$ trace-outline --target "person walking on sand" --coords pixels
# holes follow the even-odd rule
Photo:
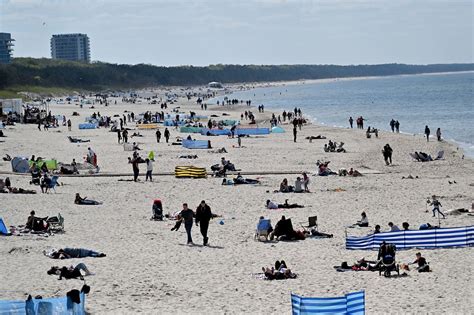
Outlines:
[[[440,141],[441,141],[441,129],[439,128],[438,127],[436,132],[437,140]]]
[[[350,128],[352,129],[353,127],[353,119],[351,115],[349,119]]]
[[[297,128],[296,125],[293,129],[293,133],[294,141],[296,144],[297,136]]]
[[[157,143],[160,143],[161,136],[161,132],[158,130],[157,129],[156,134]]]
[[[122,133],[123,141],[123,143],[128,143],[128,133],[127,129],[124,129]]]
[[[129,156],[128,160],[129,164],[132,164],[132,168],[133,172],[134,182],[136,182],[138,181],[139,171],[138,161],[139,161],[137,156],[134,156],[132,160]]]
[[[166,129],[165,127],[164,136],[167,144],[169,141],[170,133],[167,127]]]
[[[394,132],[395,132],[395,121],[393,118],[390,122],[391,131]]]
[[[145,161],[146,163],[146,181],[150,180],[150,182],[154,181],[152,180],[153,162],[153,161],[147,158]]]
[[[118,143],[119,145],[122,139],[121,133],[119,129],[117,132]]]
[[[428,126],[426,124],[425,129],[425,133],[427,141],[428,142],[429,142],[430,130]]]
[[[383,149],[382,151],[386,165],[392,164],[392,153],[393,151],[389,144],[386,144]]]
[[[396,121],[395,122],[395,128],[397,133],[399,133],[399,130],[400,124],[398,120]]]
[[[195,218],[196,226],[200,226],[200,231],[203,238],[203,244],[205,247],[208,243],[208,238],[207,234],[208,232],[209,222],[213,215],[212,214],[210,207],[206,204],[204,200],[202,200],[200,204],[197,208]]]
[[[68,131],[71,131],[72,124],[70,119],[68,119],[67,122]]]
[[[193,245],[192,235],[191,232],[193,224],[193,219],[195,215],[194,211],[188,208],[188,204],[187,203],[183,203],[183,209],[180,213],[179,216],[184,223],[186,232],[187,234],[187,244],[189,245]]]
[[[433,195],[432,198],[433,199],[431,203],[429,204],[433,206],[433,211],[432,209],[433,215],[433,217],[435,217],[437,212],[443,216],[443,220],[445,217],[445,215],[441,212],[439,208],[443,206],[441,204],[435,195]]]

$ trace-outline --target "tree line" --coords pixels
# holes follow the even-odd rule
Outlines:
[[[15,58],[11,64],[0,65],[0,89],[17,86],[32,86],[73,88],[94,90],[128,88],[138,88],[162,85],[168,86],[175,85],[183,86],[192,85],[203,85],[213,81],[227,83],[264,82],[309,79],[319,79],[370,76],[382,76],[442,72],[474,71],[474,64],[442,64],[420,65],[397,64],[363,65],[227,65],[218,64],[203,67],[187,66],[164,67],[145,64],[130,65],[105,63],[104,62],[84,63],[48,59],[22,58]]]

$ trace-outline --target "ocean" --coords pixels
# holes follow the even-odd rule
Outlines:
[[[348,119],[351,115],[355,119],[359,116],[363,116],[366,120],[364,124],[365,129],[369,126],[384,130],[390,130],[389,122],[393,119],[400,121],[400,132],[412,134],[423,134],[426,124],[431,130],[431,134],[435,135],[437,128],[441,128],[443,138],[449,140],[457,142],[467,156],[474,157],[474,99],[473,94],[474,72],[442,74],[397,76],[344,80],[333,79],[327,82],[321,82],[267,87],[235,92],[226,96],[232,99],[251,100],[253,106],[263,104],[266,109],[281,112],[285,110],[292,110],[296,107],[301,108],[303,114],[318,124],[345,128],[349,126]],[[223,100],[224,95],[210,101]]]

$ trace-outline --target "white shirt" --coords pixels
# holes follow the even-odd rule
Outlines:
[[[150,160],[147,164],[147,171],[152,171],[153,169],[153,162]]]
[[[268,209],[278,209],[278,205],[275,203],[271,201],[270,201],[267,206]]]

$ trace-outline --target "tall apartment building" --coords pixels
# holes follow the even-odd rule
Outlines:
[[[90,62],[90,48],[89,39],[86,34],[60,34],[56,35],[53,35],[51,39],[51,55],[53,59],[58,59],[74,61],[81,61]]]
[[[0,63],[9,63],[11,62],[13,47],[12,49],[14,39],[11,38],[11,34],[9,33],[0,33]]]

